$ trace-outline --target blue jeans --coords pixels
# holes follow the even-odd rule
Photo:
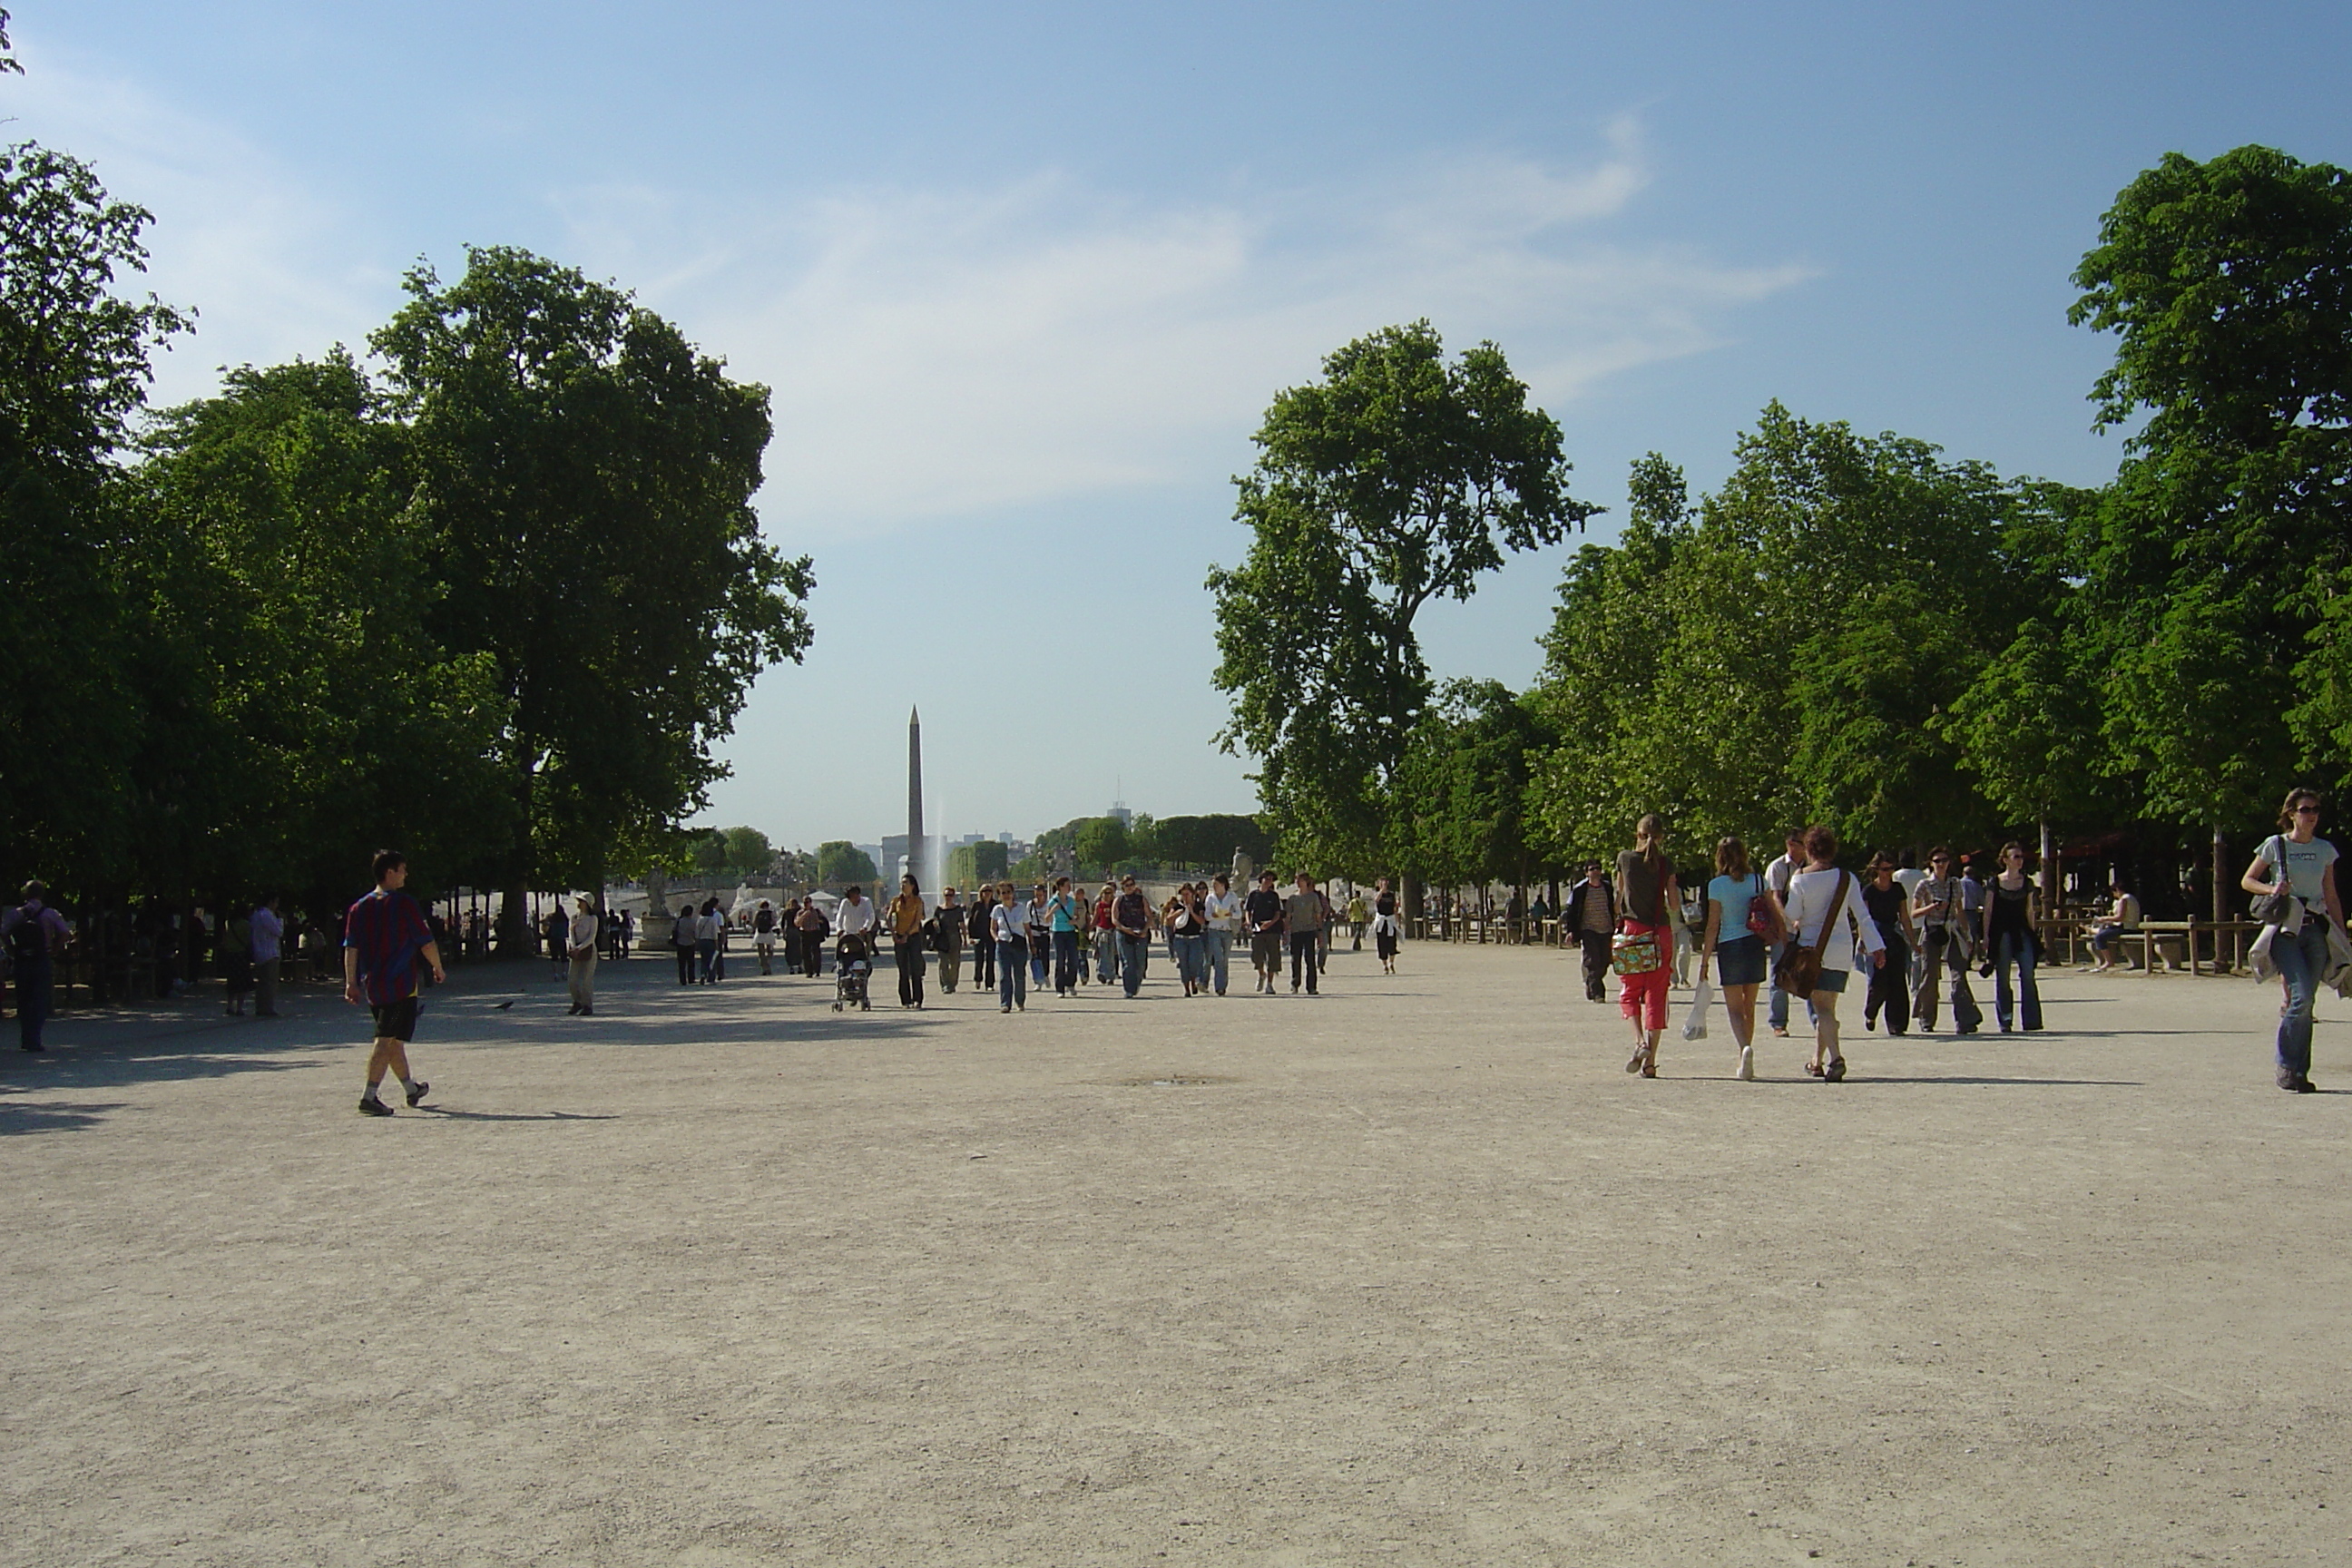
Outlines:
[[[716,982],[716,973],[718,946],[715,941],[698,941],[697,951],[698,957],[698,980],[704,984],[712,984]]]
[[[1194,988],[1203,988],[1208,975],[1204,937],[1197,935],[1172,935],[1171,941],[1175,965],[1181,981]]]
[[[1077,982],[1080,962],[1076,931],[1056,931],[1052,933],[1052,941],[1055,986],[1057,992],[1074,991]]]
[[[1025,1006],[1026,985],[1025,963],[1028,955],[1025,942],[999,941],[995,945],[995,960],[1001,1006]]]
[[[1769,1027],[1784,1032],[1789,1026],[1790,994],[1775,984],[1769,985],[1768,1017]],[[1784,944],[1770,954],[1768,974],[1776,973],[1780,958],[1785,955],[1792,944]]]
[[[2032,942],[2017,931],[2004,931],[2000,937],[1995,956],[1995,1016],[2000,1027],[2006,1033],[2011,1026],[2012,1010],[2010,967],[2015,963],[2021,1016],[2019,1021],[2025,1031],[2040,1031],[2043,1026],[2034,971],[2034,956]]]
[[[53,966],[51,958],[46,952],[37,960],[18,964],[15,977],[16,1001],[18,1012],[21,1048],[26,1051],[45,1050],[42,1037],[43,1025],[53,1010]],[[2306,1003],[2306,1057],[2308,1035],[2308,1006]]]
[[[1121,932],[1118,937],[1122,983],[1125,995],[1131,998],[1137,994],[1143,977],[1150,942],[1148,935],[1141,938],[1132,937]]]
[[[1228,982],[1228,967],[1231,932],[1212,929],[1204,933],[1203,964],[1213,990],[1219,995],[1224,994]]]
[[[1027,949],[1031,971],[1030,980],[1033,987],[1043,990],[1047,983],[1052,952],[1050,932],[1033,928]]]
[[[2327,957],[2326,928],[2324,921],[2307,915],[2299,933],[2290,941],[2283,932],[2273,940],[2272,955],[2284,984],[2286,1005],[2277,1031],[2276,1053],[2279,1072],[2297,1079],[2307,1078],[2310,1065],[2314,999]]]

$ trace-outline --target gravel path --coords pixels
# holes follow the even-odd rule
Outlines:
[[[2333,1563],[2352,1560],[2352,1322],[2350,1094],[2284,1096],[2269,1085],[2274,989],[2215,979],[2054,976],[2044,1037],[1848,1038],[1855,1077],[1835,1087],[1804,1079],[1801,1041],[1766,1041],[1758,1084],[1730,1082],[1728,1037],[1666,1044],[1658,1082],[1627,1078],[1616,1011],[1582,1002],[1572,957],[1416,945],[1391,980],[1364,955],[1335,954],[1326,996],[1183,1000],[1159,976],[1135,1004],[1091,991],[1007,1017],[968,991],[919,1013],[832,1014],[829,983],[751,977],[686,993],[656,961],[606,967],[599,1016],[572,1021],[541,964],[479,970],[435,999],[415,1052],[433,1104],[382,1122],[355,1116],[364,1018],[312,991],[275,1024],[222,1019],[197,1004],[54,1025],[49,1059],[0,1053],[0,1158],[9,1287],[0,1303],[0,1560],[11,1563]],[[2352,1038],[2325,1003],[2315,1077],[2352,1090]]]

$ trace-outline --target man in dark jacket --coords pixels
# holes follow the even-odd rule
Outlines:
[[[1597,860],[1586,864],[1584,878],[1572,889],[1564,922],[1569,940],[1580,947],[1588,1000],[1606,1002],[1605,976],[1608,973],[1617,913],[1613,887]]]

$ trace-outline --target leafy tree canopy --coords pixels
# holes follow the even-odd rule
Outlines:
[[[1479,575],[1499,566],[1507,553],[1558,542],[1598,510],[1570,498],[1559,426],[1528,398],[1496,345],[1484,342],[1449,362],[1435,329],[1423,321],[1359,338],[1325,360],[1323,381],[1279,394],[1255,438],[1260,456],[1251,473],[1238,479],[1237,517],[1253,533],[1244,563],[1209,574],[1217,606],[1218,687],[1232,696],[1234,717],[1219,743],[1257,758],[1259,792],[1283,851],[1336,868],[1364,868],[1377,857],[1387,796],[1433,685],[1413,627],[1418,612],[1434,597],[1469,598]]]

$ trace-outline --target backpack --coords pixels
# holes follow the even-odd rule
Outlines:
[[[38,963],[47,952],[47,933],[41,911],[26,910],[17,923],[9,932],[7,942],[8,955],[15,963],[20,965]]]

